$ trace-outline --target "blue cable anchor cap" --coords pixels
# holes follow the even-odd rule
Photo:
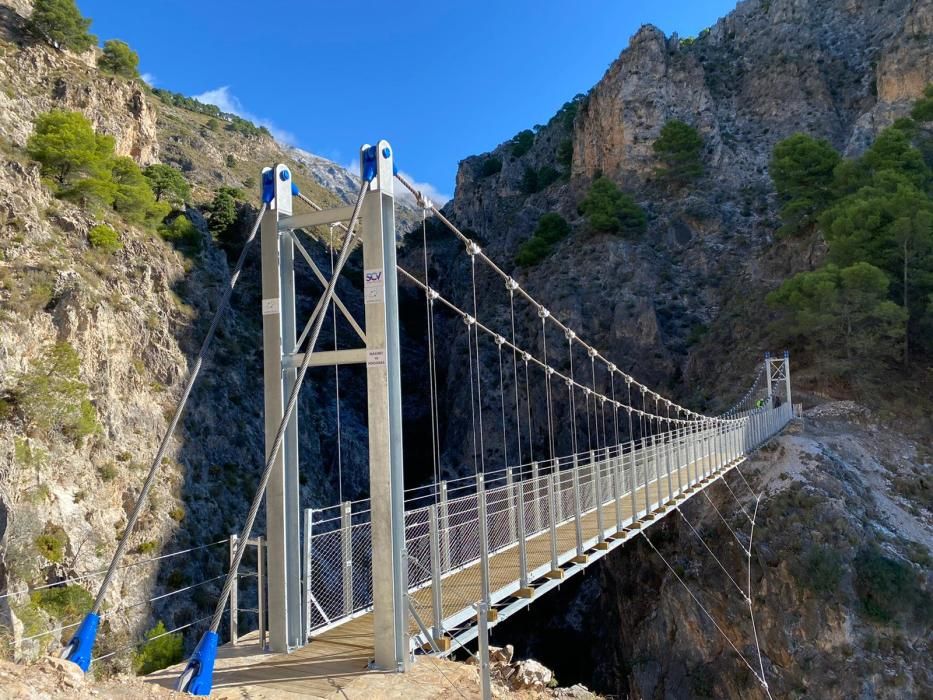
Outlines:
[[[212,678],[219,638],[217,633],[212,631],[206,631],[200,640],[179,680],[184,679],[188,672],[192,670],[192,674],[186,687],[176,687],[176,690],[198,696],[209,696],[212,689]]]
[[[275,196],[275,187],[274,170],[268,170],[262,174],[262,202],[265,204],[270,204],[273,200]]]
[[[377,153],[376,146],[372,146],[363,152],[363,179],[368,182],[376,177],[377,157]]]
[[[68,644],[68,650],[65,658],[78,666],[84,673],[88,672],[92,659],[92,655],[100,620],[99,615],[93,612],[87,614],[81,623],[76,632]]]
[[[294,180],[292,180],[291,185],[291,190],[292,196],[298,196],[300,195],[300,191]]]

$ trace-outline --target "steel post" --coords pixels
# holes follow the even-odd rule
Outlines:
[[[370,475],[374,628],[374,667],[384,670],[407,670],[409,658],[404,578],[407,573],[407,565],[401,557],[405,546],[404,494],[399,326],[394,207],[394,182],[392,150],[387,142],[381,141],[374,147],[364,146],[360,152],[361,176],[369,182],[369,190],[363,204],[361,219],[361,236],[363,252]]]
[[[573,455],[572,479],[572,483],[574,506],[574,520],[577,556],[583,555],[583,545],[581,511],[582,511],[579,477],[579,467],[577,455]]]
[[[230,616],[229,622],[230,634],[230,644],[235,647],[238,643],[238,576],[234,576],[229,596]],[[238,534],[231,534],[228,541],[229,561],[228,566],[232,566],[235,558],[238,544]]]
[[[353,612],[353,567],[352,560],[353,556],[352,547],[352,507],[350,502],[346,501],[341,504],[341,547],[343,567],[343,600],[344,612],[347,616]]]
[[[444,636],[443,619],[441,568],[442,564],[439,531],[439,514],[437,505],[430,505],[428,511],[430,547],[430,556],[432,580],[432,602],[433,624],[432,635],[436,644],[440,645]]]
[[[490,602],[489,561],[489,550],[488,529],[487,508],[484,475],[479,473],[476,478],[476,490],[478,509],[478,513],[481,577],[481,594],[483,602]]]

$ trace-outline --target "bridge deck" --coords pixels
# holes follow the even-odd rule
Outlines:
[[[348,697],[347,689],[357,677],[369,672],[366,667],[373,654],[373,615],[367,612],[313,638],[306,646],[289,654],[272,654],[259,649],[257,632],[242,637],[238,646],[225,645],[219,649],[214,675],[214,696],[222,698],[285,699],[299,696],[313,698]],[[480,597],[480,571],[478,562],[442,579],[444,618],[460,614]],[[490,557],[490,583],[493,603],[502,606],[516,600],[507,590],[518,578],[518,547],[513,547]],[[529,572],[550,568],[551,555],[550,534],[546,531],[528,539],[526,549]],[[568,564],[576,554],[576,529],[574,519],[557,526],[559,562]],[[679,471],[683,492],[679,493],[677,472],[672,472],[670,486],[666,474],[660,478],[661,494],[665,500],[669,492],[674,492],[674,502],[678,504],[700,491],[686,489],[689,479],[686,466]],[[426,624],[430,625],[432,591],[430,584],[411,594],[415,604]],[[594,508],[581,518],[584,542],[595,540],[598,532],[597,513]],[[669,503],[657,504],[657,481],[648,484],[648,496],[653,508],[652,515],[661,518],[675,507]],[[148,676],[154,683],[170,687],[184,666],[179,665]],[[604,529],[615,531],[615,499],[605,502],[603,509]],[[696,484],[701,489],[741,462],[743,458],[724,467]],[[631,498],[627,492],[622,500],[624,524],[632,521]],[[622,530],[608,547],[613,549],[638,532]],[[644,513],[645,487],[636,489],[637,516]],[[586,567],[587,562],[565,565],[568,576]],[[532,587],[548,586],[555,583],[540,576],[531,582]],[[590,563],[606,554],[607,549],[597,550],[590,547]],[[416,622],[412,621],[412,634],[417,632]],[[523,600],[520,605],[530,604],[531,600]],[[468,640],[470,634],[459,636]]]

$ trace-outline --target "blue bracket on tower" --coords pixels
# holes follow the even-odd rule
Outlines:
[[[265,204],[270,204],[273,200],[275,196],[275,188],[274,171],[270,169],[266,171],[262,174],[262,202]]]
[[[74,663],[86,673],[90,666],[92,659],[92,654],[100,619],[98,615],[92,612],[87,614],[81,623],[72,639],[68,642],[68,650],[65,659]]]
[[[362,168],[363,178],[367,183],[376,177],[377,167],[377,153],[376,146],[372,146],[363,152],[363,166]]]
[[[181,677],[183,679],[188,672],[192,670],[192,675],[186,686],[175,688],[177,690],[198,696],[209,696],[212,689],[213,671],[219,639],[217,632],[209,631],[205,632],[194,651]]]

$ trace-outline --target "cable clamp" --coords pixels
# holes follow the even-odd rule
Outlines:
[[[565,336],[569,342],[573,343],[571,342],[576,338],[576,334],[573,330],[569,329],[568,328],[565,332]]]
[[[556,372],[555,371],[552,367],[548,366],[546,367],[546,371],[549,376],[554,374]]]
[[[472,257],[480,253],[481,251],[480,247],[473,241],[469,240],[466,245],[466,253]]]
[[[466,314],[463,318],[464,322],[467,326],[471,326],[476,323],[476,319],[472,316],[468,314]]]
[[[564,380],[566,385],[570,390],[572,387],[574,382],[570,378],[568,378]]]
[[[428,299],[433,302],[440,297],[439,293],[432,288],[428,288],[427,293]]]
[[[522,354],[522,358],[525,364],[526,364],[530,361],[531,357],[529,353],[527,351],[523,351]]]
[[[588,387],[584,387],[584,391],[587,397],[592,393],[590,389]]]
[[[588,350],[588,354],[591,359],[595,359],[597,357],[598,353],[595,348],[589,346]]]
[[[607,397],[603,395],[601,395],[600,398],[601,404],[603,404],[604,405],[607,400]]]
[[[550,316],[550,312],[545,308],[543,306],[539,306],[538,309],[538,314],[540,318],[545,319]]]
[[[509,277],[506,280],[506,287],[510,292],[518,289],[519,285],[513,278]]]
[[[609,363],[608,368],[609,372],[611,373],[615,373],[617,368],[615,364],[613,363]]]
[[[501,347],[505,342],[505,338],[502,336],[497,334],[495,337],[495,342],[497,346]]]

